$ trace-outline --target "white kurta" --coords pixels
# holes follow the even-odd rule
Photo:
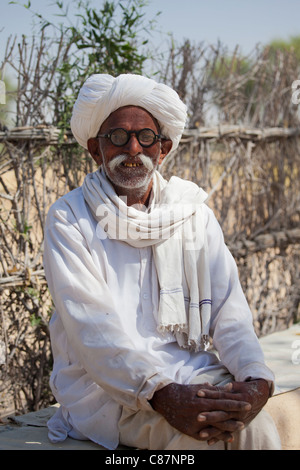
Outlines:
[[[97,236],[99,228],[83,198],[82,189],[78,188],[58,200],[50,209],[45,228],[45,242],[44,263],[49,289],[53,298],[56,310],[50,322],[50,328],[54,362],[51,378],[51,388],[56,399],[61,405],[60,411],[49,422],[49,438],[55,442],[65,439],[68,435],[90,439],[110,449],[116,448],[118,444],[118,420],[123,406],[133,409],[152,409],[148,401],[157,389],[171,382],[188,383],[197,375],[219,366],[219,361],[213,353],[204,351],[196,353],[180,349],[172,334],[160,335],[156,329],[155,314],[158,308],[159,290],[151,248],[134,248],[123,242]],[[222,232],[212,211],[205,205],[207,231],[209,248],[212,297],[211,335],[221,360],[237,381],[243,381],[250,376],[274,381],[274,376],[264,363],[263,354],[252,326],[252,316],[240,285],[236,265],[224,242]]]

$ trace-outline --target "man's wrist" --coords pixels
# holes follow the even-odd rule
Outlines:
[[[267,385],[269,390],[269,397],[271,397],[273,395],[274,391],[274,382],[263,378],[257,377],[252,377],[250,376],[246,378],[245,382],[258,381],[258,380],[266,382]]]

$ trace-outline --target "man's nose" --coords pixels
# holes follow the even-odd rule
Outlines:
[[[129,155],[133,156],[143,153],[143,148],[140,144],[135,134],[131,134],[131,135],[128,142],[127,143],[124,147],[124,149]]]

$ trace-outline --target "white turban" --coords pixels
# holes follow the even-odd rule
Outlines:
[[[122,74],[115,78],[107,74],[94,74],[86,80],[80,91],[74,106],[71,121],[71,128],[74,136],[80,145],[87,149],[87,142],[89,138],[96,137],[102,124],[108,117],[111,113],[121,107],[129,105],[138,106],[143,108],[156,118],[160,126],[161,134],[172,141],[172,151],[176,149],[180,141],[185,125],[187,114],[187,109],[185,104],[181,100],[176,92],[168,86],[157,82],[153,80],[139,75],[127,74]]]

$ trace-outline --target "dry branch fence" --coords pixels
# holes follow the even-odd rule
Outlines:
[[[238,264],[242,283],[253,312],[254,324],[258,334],[263,335],[282,328],[299,319],[300,285],[300,193],[299,189],[300,149],[300,133],[298,109],[291,104],[291,82],[297,78],[297,66],[291,53],[270,58],[265,50],[256,52],[252,66],[243,70],[244,62],[236,53],[230,60],[220,47],[215,48],[195,47],[187,43],[176,49],[172,48],[160,78],[175,88],[188,105],[190,111],[189,128],[184,133],[179,149],[162,165],[161,172],[167,178],[174,174],[195,181],[209,193],[208,203],[213,209],[223,229],[226,241]],[[14,44],[7,48],[6,62],[15,68],[18,78],[16,127],[0,131],[0,364],[0,416],[8,412],[35,410],[48,405],[52,399],[48,382],[52,364],[48,326],[52,305],[44,275],[42,259],[43,249],[43,228],[49,206],[60,196],[80,185],[85,174],[95,169],[92,159],[76,145],[70,132],[60,126],[56,115],[61,89],[56,92],[59,82],[53,70],[67,57],[61,42],[54,61],[46,53],[44,38],[40,38],[36,55],[30,53],[30,47],[24,42],[18,45],[20,61],[13,60]],[[217,125],[212,124],[208,118],[212,109]],[[48,125],[49,109],[52,125]]]
[[[259,335],[287,327],[292,322],[299,318],[300,287],[299,283],[300,249],[300,231],[297,214],[278,201],[271,218],[265,213],[271,203],[270,187],[263,168],[256,167],[255,148],[258,153],[273,146],[288,149],[298,144],[298,129],[249,129],[236,126],[223,126],[219,128],[200,128],[196,130],[185,130],[178,152],[166,162],[161,171],[167,178],[174,174],[194,180],[209,192],[208,203],[215,211],[224,228],[226,240],[238,264],[242,281],[253,312],[256,330]],[[6,158],[0,166],[1,200],[0,224],[1,230],[0,259],[1,270],[0,283],[1,334],[2,372],[2,401],[6,402],[8,390],[16,410],[36,409],[52,401],[48,386],[48,376],[51,369],[51,358],[48,325],[52,305],[44,275],[42,260],[43,226],[49,205],[58,197],[75,186],[74,179],[67,175],[65,158],[57,158],[59,131],[54,128],[27,128],[23,127],[0,133],[0,143],[6,147]],[[80,177],[75,180],[79,185],[85,173],[95,169],[89,156],[84,153],[79,155],[75,153],[73,162]],[[289,194],[285,196],[286,204],[290,203],[292,196],[299,197],[295,192],[295,185],[284,177],[284,185]],[[75,143],[69,133],[64,139],[64,146],[74,150]],[[287,224],[287,214],[294,217],[294,222]],[[251,142],[251,155],[249,155],[249,142]],[[252,185],[257,188],[253,194]]]

